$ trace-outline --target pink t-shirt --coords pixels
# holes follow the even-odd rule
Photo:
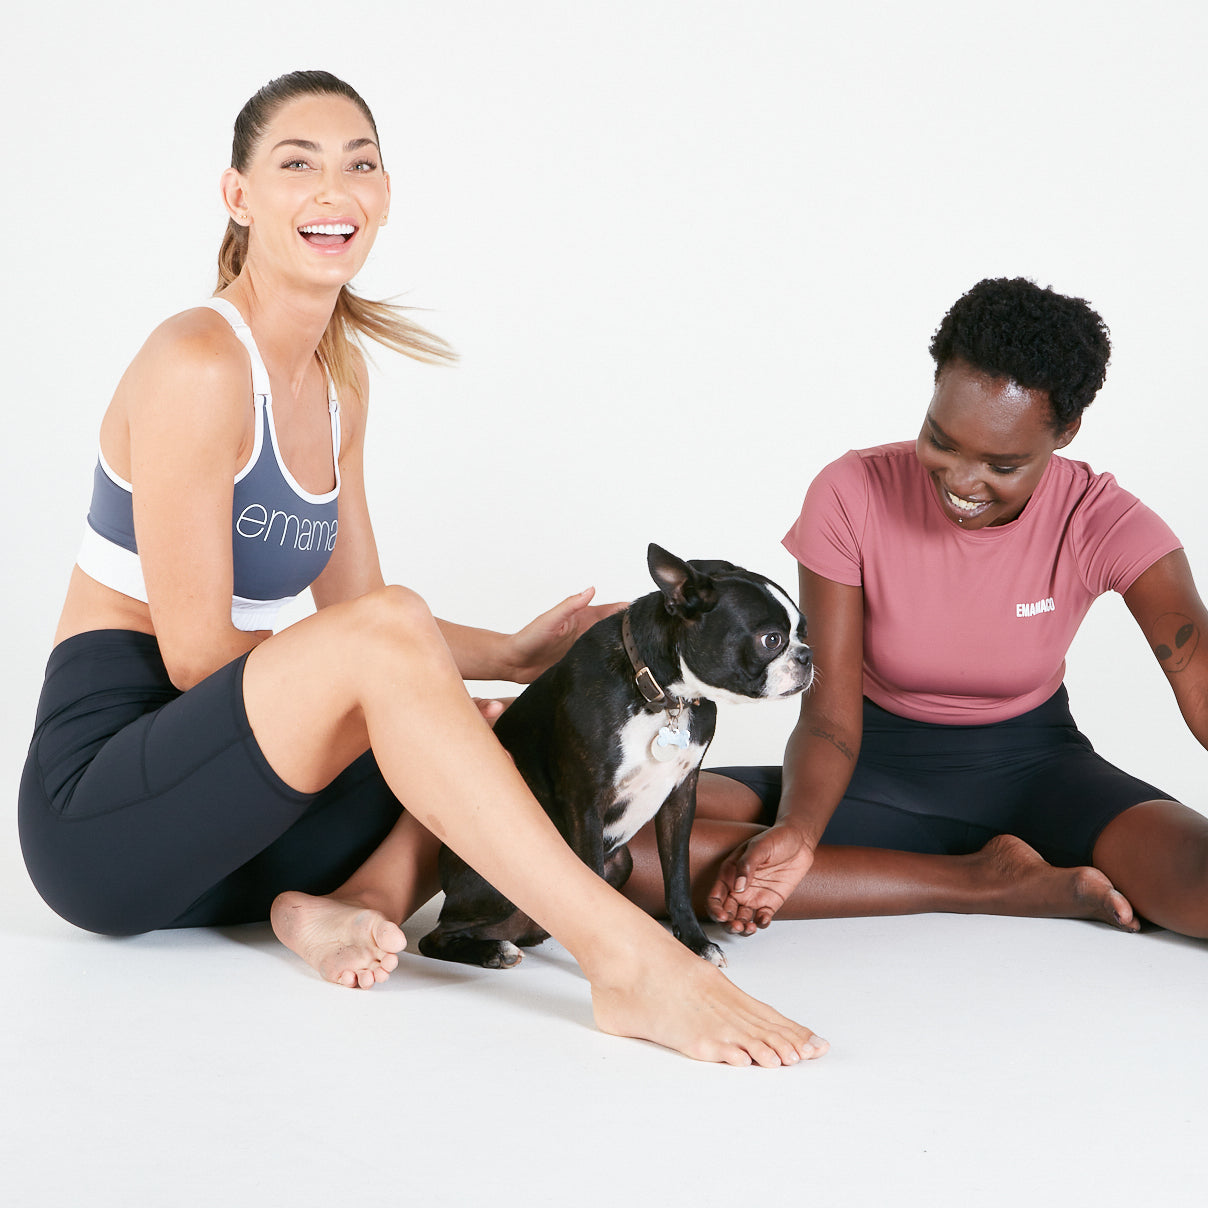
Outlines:
[[[1054,456],[1022,514],[1009,524],[966,532],[946,518],[912,440],[848,453],[825,468],[810,485],[799,518],[784,539],[784,546],[808,569],[835,582],[864,588],[864,692],[874,703],[903,717],[946,724],[985,724],[1020,715],[1044,702],[1062,684],[1068,648],[1093,599],[1109,590],[1125,592],[1145,569],[1181,544],[1166,524],[1107,474],[1096,474],[1085,464]]]

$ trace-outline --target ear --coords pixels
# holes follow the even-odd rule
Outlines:
[[[691,620],[715,607],[717,600],[716,590],[711,578],[652,542],[648,548],[648,569],[663,595],[665,607],[669,613]]]
[[[1070,444],[1080,429],[1081,423],[1081,415],[1079,415],[1064,429],[1062,430],[1055,448],[1060,449],[1064,448]]]
[[[220,189],[224,205],[230,217],[240,225],[249,226],[246,197],[242,177],[235,168],[226,168],[220,180]]]

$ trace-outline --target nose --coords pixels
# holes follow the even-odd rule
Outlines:
[[[964,462],[952,464],[943,478],[945,486],[954,494],[967,498],[973,498],[985,486],[976,466]]]
[[[335,164],[324,169],[318,180],[315,196],[317,202],[330,204],[345,199],[349,194],[348,184],[343,168]]]
[[[813,663],[812,650],[807,646],[803,646],[794,653],[794,660],[805,669],[810,669]]]

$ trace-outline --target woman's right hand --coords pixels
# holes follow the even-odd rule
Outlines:
[[[796,827],[777,823],[736,847],[724,860],[708,897],[709,915],[733,934],[752,935],[759,928],[765,928],[811,867],[815,851]]]

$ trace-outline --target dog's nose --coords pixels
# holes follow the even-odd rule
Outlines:
[[[802,666],[807,668],[812,666],[812,650],[807,646],[803,646],[795,654],[796,659]]]

